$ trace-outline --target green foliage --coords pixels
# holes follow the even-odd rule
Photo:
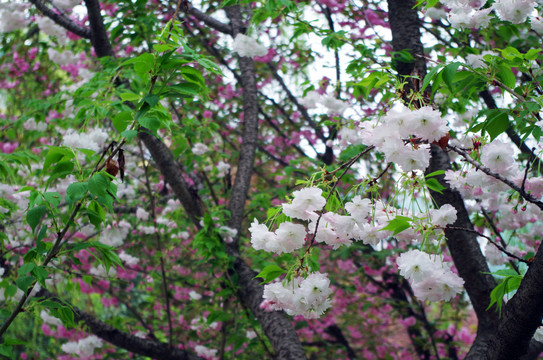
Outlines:
[[[411,227],[411,222],[414,220],[410,218],[409,217],[397,215],[396,217],[388,222],[388,225],[382,228],[381,231],[385,231],[386,230],[390,231],[395,235]]]
[[[280,276],[286,273],[287,272],[275,264],[273,264],[265,267],[259,274],[254,277],[257,278],[261,278],[264,280],[260,283],[262,284],[271,282]]]
[[[503,269],[490,274],[497,276],[504,277],[502,281],[492,290],[490,297],[490,303],[487,310],[491,309],[496,304],[496,309],[501,317],[501,312],[503,304],[503,298],[508,294],[518,289],[523,278],[523,275],[519,275],[518,273],[511,269]]]

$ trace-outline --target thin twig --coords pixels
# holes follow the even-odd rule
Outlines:
[[[481,207],[481,211],[494,232],[497,236],[503,248],[507,248],[507,244],[503,238],[500,231],[499,230],[496,226],[494,222],[489,215],[485,209]],[[517,273],[520,274],[520,272],[517,266],[513,261],[509,260],[510,264]]]
[[[517,260],[518,261],[525,263],[529,266],[531,263],[528,261],[513,254],[508,251],[503,247],[497,243],[491,238],[490,237],[475,230],[461,227],[457,227],[448,225],[449,226],[443,227],[438,227],[441,229],[445,230],[447,229],[464,231],[473,233],[486,239],[495,246],[501,251],[508,256]]]
[[[543,210],[543,202],[540,201],[532,195],[528,193],[523,189],[518,186],[510,180],[499,174],[480,164],[469,156],[467,152],[455,146],[449,145],[448,148],[452,150],[461,155],[464,159],[475,167],[479,170],[492,177],[496,179],[501,181],[507,185],[512,189],[519,193],[520,196],[529,202],[534,204],[542,210]]]
[[[325,204],[321,210],[316,222],[315,231],[312,237],[310,245],[307,249],[302,258],[306,255],[314,244],[318,230],[318,226],[321,218],[323,216],[326,205],[331,197],[340,181],[354,163],[359,160],[362,156],[366,154],[370,151],[374,149],[374,146],[370,146],[343,164],[337,169],[330,173],[332,174],[336,173],[339,169],[344,169],[343,173],[340,175],[332,187],[326,199]]]

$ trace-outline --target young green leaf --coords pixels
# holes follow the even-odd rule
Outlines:
[[[34,232],[36,227],[40,222],[45,214],[48,212],[46,207],[44,206],[36,206],[28,211],[26,217],[26,219],[28,223],[31,227],[33,232]]]
[[[254,277],[257,278],[261,278],[265,280],[260,284],[264,283],[268,283],[272,281],[281,275],[285,273],[286,272],[277,265],[273,264],[265,267],[259,274]]]
[[[381,231],[387,230],[392,232],[394,236],[395,235],[411,227],[410,221],[413,221],[413,219],[403,216],[396,216],[396,218],[388,222],[388,225],[384,227]]]

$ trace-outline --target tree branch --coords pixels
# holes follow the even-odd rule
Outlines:
[[[223,23],[216,19],[208,15],[193,7],[188,10],[190,14],[210,27],[225,34],[233,35],[232,27],[228,24]]]
[[[41,13],[49,18],[53,21],[60,26],[73,33],[83,38],[91,39],[91,29],[87,28],[76,23],[64,14],[60,14],[48,7],[45,3],[40,0],[29,0]]]
[[[491,339],[489,349],[485,359],[490,360],[506,360],[515,359],[527,352],[533,335],[542,322],[543,314],[543,275],[543,252],[538,249],[534,259],[523,279],[518,290],[512,298],[506,304],[503,313],[496,335]]]
[[[275,352],[275,359],[280,360],[301,360],[306,359],[306,357],[298,337],[292,323],[282,311],[265,312],[260,306],[262,301],[263,287],[255,277],[258,274],[252,270],[239,256],[234,263],[234,269],[239,276],[238,281],[239,289],[238,291],[239,297],[246,307],[250,309],[253,314],[258,320],[270,341]]]
[[[464,286],[472,303],[479,322],[477,337],[466,359],[476,359],[478,355],[484,354],[488,346],[488,341],[494,333],[499,321],[496,311],[487,311],[490,301],[490,294],[496,285],[494,278],[489,273],[489,269],[476,238],[475,234],[463,231],[449,229],[445,231],[447,244],[460,276],[465,280]],[[426,68],[420,30],[421,23],[415,8],[415,0],[388,0],[389,20],[392,33],[392,43],[394,51],[408,50],[416,60],[411,63],[396,62],[396,68],[400,76],[407,82],[406,89],[418,91],[418,84],[411,76],[416,75],[420,79],[425,78]],[[461,196],[458,192],[453,190],[447,185],[441,194],[430,189],[430,193],[438,208],[445,204],[451,204],[457,210],[457,220],[452,226],[473,229],[473,227]],[[429,167],[425,170],[427,174],[435,171],[451,169],[449,155],[436,145],[431,145],[431,155]],[[404,101],[410,102],[409,91],[403,97]],[[435,178],[444,185],[444,175]]]
[[[490,301],[490,293],[495,288],[496,283],[490,272],[485,258],[482,253],[475,234],[471,232],[461,230],[447,229],[445,234],[448,247],[459,274],[465,281],[464,285],[479,321],[476,339],[467,358],[476,359],[486,351],[488,341],[494,333],[499,321],[497,312],[493,309],[487,311]],[[457,211],[457,220],[452,226],[474,230],[461,195],[456,191],[452,190],[444,180],[443,174],[436,177],[440,184],[447,187],[440,193],[429,190],[438,207],[448,204],[452,205]],[[429,173],[439,170],[445,170],[450,169],[449,155],[436,145],[431,145],[431,155],[430,164],[425,173]]]
[[[101,57],[112,56],[114,55],[109,38],[106,31],[100,11],[100,3],[96,0],[85,0],[85,4],[87,8],[89,23],[90,21],[91,34],[90,39],[97,56],[97,57]]]
[[[254,279],[257,274],[240,258],[236,248],[234,252],[232,247],[228,247],[231,254],[235,256],[234,269],[238,275],[238,295],[240,299],[254,314],[263,328],[276,352],[276,360],[300,360],[306,358],[295,330],[290,321],[283,312],[264,312],[260,307],[263,291],[263,287],[258,280]],[[181,172],[170,151],[161,140],[145,132],[139,132],[138,137],[144,142],[164,177],[168,181],[190,217],[197,227],[199,227],[199,219],[203,212],[197,199],[197,195],[189,193]],[[248,130],[246,150],[253,153],[246,155],[253,158],[249,161],[247,157],[240,161],[240,167],[243,160],[245,166],[251,165],[249,173],[240,172],[238,167],[238,176],[247,176],[232,192],[239,192],[236,202],[240,204],[240,209],[236,210],[236,221],[239,221],[238,230],[241,226],[242,215],[247,192],[244,187],[248,189],[254,156],[254,150],[250,150],[256,146],[256,141],[257,129],[256,115],[253,123],[247,124],[251,121],[246,112],[245,127],[254,126]],[[112,56],[106,50],[112,51],[104,28],[99,26],[101,19],[90,24],[97,24],[96,30],[99,34],[94,38],[93,46],[100,46],[103,51],[99,52],[95,47],[97,55],[101,53],[105,56]],[[240,64],[243,72],[251,73],[252,59],[240,58]],[[256,98],[245,112],[257,111]],[[236,23],[240,24],[241,18],[238,6],[238,13],[232,16],[239,17]],[[244,152],[245,139],[241,151]],[[90,3],[96,0],[85,0]],[[256,96],[256,91],[252,94]]]
[[[157,165],[164,178],[169,184],[194,224],[198,227],[200,219],[203,215],[203,211],[201,205],[198,195],[190,192],[182,174],[181,170],[168,147],[158,138],[144,131],[138,133],[139,139],[143,141]]]
[[[238,231],[231,246],[236,249],[241,232],[241,227],[243,218],[243,214],[252,176],[258,136],[258,108],[256,78],[253,61],[250,57],[237,56],[241,74],[241,86],[243,90],[243,107],[244,115],[242,140],[235,179],[228,206],[230,213],[230,218],[228,226]],[[244,26],[241,15],[241,10],[239,6],[226,7],[227,16],[230,20],[232,29],[232,35],[235,36],[240,32]]]
[[[74,319],[76,323],[83,322],[88,328],[90,332],[104,340],[116,346],[127,350],[133,353],[161,360],[204,360],[203,358],[196,356],[185,351],[173,348],[169,348],[168,344],[140,338],[136,336],[125,333],[103,322],[91,315],[82,311],[76,307],[70,306],[74,314]],[[61,300],[56,296],[43,288],[34,296],[49,299],[65,306],[65,302]]]
[[[525,190],[525,189],[518,186],[515,183],[501,175],[480,164],[476,161],[471,158],[467,152],[455,146],[450,145],[447,147],[460,155],[468,162],[472,165],[479,170],[492,177],[504,183],[517,192],[527,201],[534,204],[542,210],[543,210],[543,202],[539,200]]]

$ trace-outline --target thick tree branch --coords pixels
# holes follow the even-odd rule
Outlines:
[[[83,38],[91,39],[91,29],[87,28],[76,23],[68,17],[63,14],[59,14],[52,9],[48,7],[45,3],[40,0],[29,0],[41,13],[49,18],[55,22],[55,23],[69,31]]]
[[[343,334],[343,333],[340,327],[335,324],[332,324],[327,327],[324,331],[330,335],[336,338],[338,343],[342,345],[346,348],[347,354],[350,360],[356,360],[357,358],[356,354]]]
[[[198,195],[190,192],[184,178],[181,170],[168,147],[158,138],[146,132],[139,132],[138,136],[143,142],[151,154],[158,168],[161,172],[165,179],[169,184],[194,224],[198,227],[200,219],[203,215],[203,211],[201,205]]]
[[[125,333],[105,323],[91,315],[82,311],[76,307],[70,306],[74,314],[74,319],[76,323],[83,322],[88,328],[89,332],[114,345],[139,355],[151,357],[160,360],[204,360],[203,358],[196,356],[185,351],[173,348],[169,348],[168,344],[140,338],[136,336]],[[63,305],[66,303],[45,289],[41,289],[34,297],[49,299]]]
[[[264,287],[254,278],[256,274],[239,256],[237,249],[229,247],[229,252],[237,257],[234,263],[234,269],[238,275],[238,295],[240,299],[253,313],[259,321],[273,346],[278,360],[298,360],[306,358],[295,330],[290,321],[283,312],[264,312],[260,307]],[[155,137],[145,132],[141,132],[137,135],[144,143],[149,150],[162,174],[168,181],[194,223],[199,227],[199,219],[203,213],[195,194],[189,194],[180,170],[171,153],[164,143]],[[243,155],[244,148],[251,153],[239,161],[246,167],[241,173],[238,167],[238,177],[245,177],[232,192],[239,192],[235,201],[240,205],[240,209],[236,209],[236,222],[240,222],[236,229],[241,228],[241,222],[251,175],[256,144],[257,129],[256,114],[258,110],[255,97],[245,114],[245,127],[249,127],[241,151]],[[90,23],[97,26],[92,30],[97,32],[93,42],[97,55],[99,54],[96,45],[102,49],[100,53],[104,56],[109,56],[113,55],[105,29],[99,25],[104,23],[100,19]],[[247,75],[252,73],[252,60],[247,58],[240,58],[240,65]],[[241,15],[239,9],[231,15],[236,19],[231,24],[241,24]],[[254,122],[249,118],[254,111]],[[255,81],[253,72],[253,78],[247,81]],[[85,0],[90,3],[96,0]],[[256,92],[248,96],[256,96]],[[232,208],[233,199],[229,204]],[[250,83],[248,89],[253,89]]]
[[[206,36],[204,32],[198,26],[198,24],[193,24],[193,26],[199,29],[200,35],[200,42],[204,48],[232,73],[236,80],[240,83],[242,83],[242,78],[240,74],[231,67],[222,55],[219,50],[214,47],[207,42],[203,40],[202,36]],[[273,99],[267,96],[261,91],[259,89],[258,94],[271,102],[274,107],[282,114],[288,122],[292,124],[295,129],[300,128],[297,125],[288,114],[284,108]],[[282,137],[287,138],[283,131],[281,131],[277,125],[272,122],[269,116],[265,113],[259,104],[259,112],[270,125]],[[292,144],[291,146],[304,157],[309,158],[299,146]],[[189,33],[193,35],[190,28],[184,23],[184,27]],[[310,145],[317,154],[316,148],[310,143]]]
[[[238,293],[244,305],[248,307],[261,325],[266,335],[269,339],[275,352],[275,359],[280,360],[300,360],[307,359],[295,330],[291,322],[282,311],[265,312],[260,306],[262,301],[263,287],[255,277],[258,274],[252,270],[239,256],[234,263],[234,268],[239,277],[238,283],[239,287]]]
[[[97,57],[101,57],[112,56],[114,55],[109,38],[106,31],[100,11],[100,4],[98,0],[85,0],[85,4],[87,9],[91,30],[91,35],[90,39],[97,56]]]
[[[233,248],[237,247],[237,242],[240,236],[244,210],[252,176],[258,136],[258,109],[256,77],[252,58],[239,56],[238,59],[241,75],[241,86],[243,90],[243,106],[244,116],[242,137],[242,141],[235,179],[228,206],[230,213],[230,218],[228,226],[238,231],[238,233],[234,240]],[[242,31],[244,25],[242,19],[240,6],[226,7],[227,16],[230,20],[232,29],[232,35],[235,36]]]
[[[456,230],[446,230],[445,234],[451,255],[460,275],[465,281],[464,285],[478,318],[479,322],[477,337],[466,359],[477,359],[480,355],[485,353],[488,347],[488,341],[497,327],[499,319],[497,313],[492,309],[487,311],[490,300],[490,294],[496,285],[492,276],[488,275],[489,269],[476,238],[475,234],[469,232]],[[420,31],[421,24],[415,6],[415,0],[388,0],[389,20],[393,38],[392,43],[394,51],[408,50],[413,56],[416,62],[408,63],[397,62],[396,68],[400,76],[407,81],[406,89],[408,90],[404,96],[404,101],[409,101],[409,90],[418,91],[418,83],[407,77],[415,75],[422,79],[426,73],[426,67]],[[430,190],[431,195],[439,208],[446,203],[451,205],[457,210],[457,220],[452,226],[473,229],[461,195],[448,186],[441,194]],[[448,154],[436,145],[432,145],[430,164],[425,172],[429,173],[440,170],[446,170],[450,168],[450,160]],[[444,175],[435,178],[444,186]]]
[[[543,314],[543,251],[537,251],[533,261],[522,281],[519,288],[513,297],[506,303],[503,313],[496,335],[491,339],[488,353],[486,355],[485,359],[490,360],[509,360],[518,358],[526,353],[533,335],[537,329],[542,324]]]
[[[488,274],[490,270],[478,244],[476,234],[467,231],[448,229],[445,232],[448,247],[459,274],[465,281],[464,285],[479,321],[477,337],[470,352],[475,351],[472,358],[476,359],[480,350],[485,350],[487,345],[486,341],[493,335],[498,323],[498,314],[494,309],[486,310],[490,304],[490,294],[496,285],[494,278]],[[453,226],[474,230],[461,195],[456,191],[452,190],[444,180],[444,174],[435,178],[446,188],[442,193],[430,192],[438,207],[448,204],[452,205],[457,211],[457,219]],[[451,169],[449,155],[436,145],[431,145],[430,165],[425,172],[429,173],[439,170]]]
[[[406,81],[404,101],[409,102],[408,96],[410,91],[418,92],[419,87],[413,78],[407,78],[414,75],[422,81],[426,73],[426,65],[420,31],[421,23],[416,10],[414,0],[388,0],[389,23],[392,33],[392,42],[393,50],[397,52],[402,51],[407,51],[413,56],[415,60],[409,63],[397,61],[393,62],[399,76]]]

